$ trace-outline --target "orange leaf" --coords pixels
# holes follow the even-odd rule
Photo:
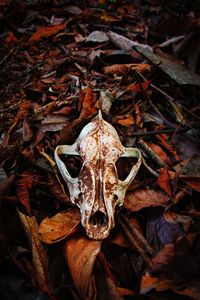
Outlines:
[[[101,241],[93,240],[89,239],[84,235],[79,235],[67,240],[64,247],[64,252],[67,263],[75,285],[79,294],[81,299],[86,299],[86,296],[93,269],[93,267],[96,257],[100,250],[101,245]]]
[[[147,80],[149,81],[146,81],[142,83],[136,84],[138,83],[133,83],[127,86],[129,87],[126,88],[129,88],[127,89],[136,93],[139,93],[147,90],[151,82],[151,80]]]
[[[171,162],[169,158],[163,149],[159,146],[153,143],[149,143],[149,142],[147,143],[150,148],[158,155],[160,159],[168,165],[171,165]]]
[[[66,22],[62,24],[48,26],[46,27],[42,27],[38,28],[38,30],[30,37],[29,42],[35,42],[41,40],[42,38],[51,36],[56,34],[60,31],[65,29],[67,23]]]
[[[117,123],[122,125],[128,127],[134,124],[135,122],[132,116],[130,115],[128,115],[128,116],[122,119],[117,120]]]
[[[77,230],[77,227],[80,222],[80,215],[79,210],[75,208],[67,211],[61,212],[57,214],[51,218],[44,218],[40,225],[38,232],[40,240],[48,244],[52,244],[62,240],[67,237],[69,236]]]
[[[156,206],[162,206],[166,204],[169,199],[169,198],[166,194],[152,190],[148,189],[139,189],[137,190],[126,194],[124,204],[124,206],[127,210],[132,211],[137,211],[145,207]]]
[[[161,189],[163,189],[168,195],[172,196],[172,191],[170,179],[169,175],[168,170],[167,168],[163,168],[160,170],[160,174],[157,180],[157,182]]]

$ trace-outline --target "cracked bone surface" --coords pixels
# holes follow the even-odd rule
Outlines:
[[[101,111],[100,114],[84,127],[76,141],[73,145],[60,145],[55,148],[55,159],[59,170],[68,187],[71,201],[77,205],[80,209],[82,224],[89,238],[100,240],[106,238],[109,234],[110,230],[114,227],[114,213],[116,205],[122,205],[128,187],[136,176],[141,164],[141,152],[136,148],[126,148],[122,145],[117,132],[114,127],[102,118]],[[125,180],[120,180],[117,173],[116,162],[121,157],[133,157],[137,158],[137,162],[132,167],[130,172]],[[64,162],[61,160],[60,155],[75,156],[81,157],[82,161],[82,165],[80,173],[77,177],[72,177]]]

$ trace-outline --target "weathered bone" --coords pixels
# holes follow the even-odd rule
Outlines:
[[[71,201],[80,207],[82,225],[85,227],[87,235],[93,239],[103,239],[107,237],[110,231],[114,226],[114,213],[116,205],[122,205],[124,200],[125,194],[128,187],[136,176],[141,164],[141,154],[139,150],[135,148],[126,148],[122,145],[118,135],[114,127],[102,118],[101,111],[100,114],[84,127],[76,141],[73,145],[59,145],[55,150],[55,160],[62,176],[66,182],[69,190]],[[69,155],[76,155],[82,157],[83,163],[80,174],[76,179],[71,176],[64,163],[58,156],[62,154]],[[132,168],[129,174],[125,180],[119,180],[115,164],[119,157],[135,157],[138,159],[136,164]]]

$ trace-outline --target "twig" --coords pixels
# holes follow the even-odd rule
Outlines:
[[[180,128],[172,129],[174,128],[168,129],[163,129],[152,131],[141,132],[140,130],[140,132],[136,132],[131,134],[131,137],[137,137],[148,136],[164,134],[173,133],[177,131],[180,132],[185,132],[191,129],[191,126],[185,126],[184,128]],[[193,129],[197,129],[200,128],[200,124],[198,127],[198,125],[194,127],[193,128]]]
[[[118,216],[117,220],[122,229],[129,240],[132,246],[138,250],[138,251],[150,268],[154,267],[153,266],[152,260],[151,260],[139,244],[136,238],[133,237],[134,234],[137,237],[136,233],[131,232],[133,229],[130,232],[130,230],[124,220],[123,217],[118,215]],[[147,243],[145,239],[145,244]],[[149,250],[147,251],[149,254]],[[149,249],[150,246],[147,248]],[[144,245],[143,242],[142,244]]]
[[[5,57],[0,61],[0,65],[2,65],[14,51],[15,49],[15,47],[11,48],[11,49]]]

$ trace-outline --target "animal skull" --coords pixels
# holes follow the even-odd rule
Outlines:
[[[100,240],[106,238],[109,234],[110,230],[114,227],[114,213],[116,205],[122,205],[124,200],[125,194],[128,187],[135,177],[141,164],[141,154],[139,150],[135,148],[125,148],[121,143],[118,135],[113,126],[104,120],[100,114],[84,127],[76,141],[73,145],[59,145],[55,150],[55,159],[58,167],[63,178],[66,182],[69,190],[71,201],[80,207],[81,219],[82,224],[86,231],[87,235],[91,238]],[[82,167],[79,176],[74,178],[70,175],[69,171],[64,163],[58,156],[63,154],[80,156],[83,161]],[[129,174],[125,180],[119,180],[116,167],[116,163],[119,157],[137,157],[137,163],[132,168]]]

